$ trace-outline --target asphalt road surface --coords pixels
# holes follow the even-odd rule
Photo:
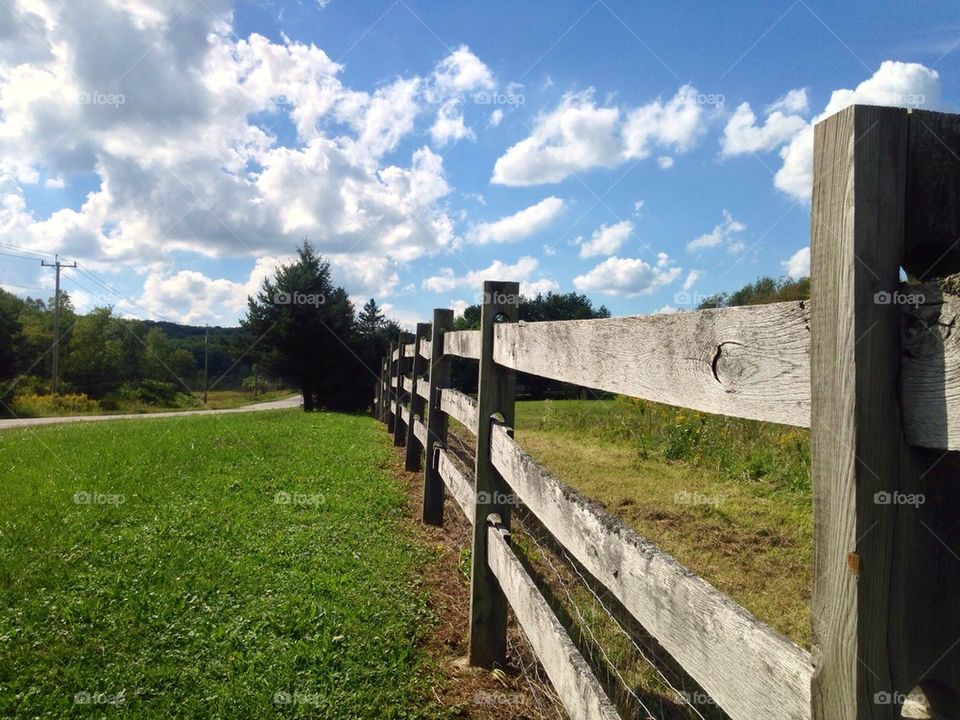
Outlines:
[[[114,420],[164,418],[184,416],[240,413],[295,408],[300,407],[302,400],[300,394],[288,398],[227,409],[219,409],[131,414],[69,416],[55,417],[12,419],[0,420],[0,430],[45,425],[78,422],[90,422]]]

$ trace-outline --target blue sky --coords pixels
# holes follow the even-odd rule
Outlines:
[[[619,315],[690,309],[704,295],[737,288],[761,275],[804,275],[807,261],[811,127],[817,119],[855,102],[955,111],[960,57],[960,7],[943,3],[871,3],[869,13],[851,4],[806,1],[761,3],[513,2],[359,1],[95,0],[78,6],[45,0],[0,3],[0,254],[0,285],[17,294],[49,295],[53,275],[38,264],[56,252],[82,265],[63,281],[80,309],[111,303],[128,315],[233,325],[243,313],[245,299],[305,235],[330,259],[335,277],[358,302],[373,296],[406,325],[429,316],[430,309],[473,303],[483,279],[521,280],[525,292],[581,290]]]

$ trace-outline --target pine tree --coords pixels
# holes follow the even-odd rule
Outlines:
[[[363,307],[357,319],[358,333],[364,337],[374,337],[385,324],[385,317],[375,300],[372,297]]]

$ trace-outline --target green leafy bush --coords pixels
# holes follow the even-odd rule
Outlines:
[[[43,395],[32,393],[18,394],[13,402],[12,409],[17,417],[37,417],[63,415],[97,414],[102,410],[99,402],[82,393],[76,394]]]

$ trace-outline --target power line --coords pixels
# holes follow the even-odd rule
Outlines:
[[[38,251],[27,248],[3,241],[0,241],[0,246],[24,252],[41,257],[56,257],[56,254]]]
[[[178,324],[176,321],[159,314],[148,309],[119,292],[105,281],[101,279],[90,270],[83,265],[79,265],[79,271],[86,277],[109,292],[133,306],[163,321]]]
[[[10,253],[4,252],[0,252],[0,255],[14,258],[18,259],[27,260],[31,262],[35,262],[41,258],[27,256],[23,255],[17,255]]]

